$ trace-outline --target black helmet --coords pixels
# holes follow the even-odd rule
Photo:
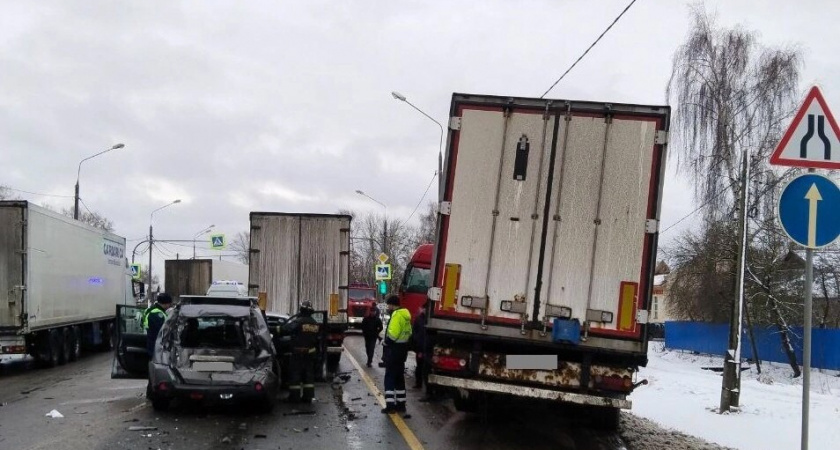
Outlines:
[[[157,303],[162,304],[170,304],[172,303],[172,299],[171,295],[165,292],[164,292],[157,294]]]
[[[400,300],[398,296],[396,295],[390,295],[386,300],[386,304],[391,305],[400,306]]]
[[[300,304],[300,305],[299,309],[300,313],[309,314],[313,313],[314,309],[311,302],[309,301],[305,301]]]

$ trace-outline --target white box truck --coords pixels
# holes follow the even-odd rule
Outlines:
[[[457,408],[470,411],[493,396],[511,396],[581,404],[601,426],[616,427],[620,408],[630,408],[629,394],[642,382],[636,379],[637,368],[647,363],[647,315],[652,289],[670,107],[647,106],[574,101],[454,94],[450,111],[449,132],[433,266],[428,325],[431,357],[430,384],[453,395]]]
[[[183,295],[205,295],[213,284],[218,281],[239,282],[244,290],[247,285],[249,270],[247,265],[234,262],[207,258],[200,259],[187,259],[165,260],[165,289],[176,301]],[[237,286],[231,286],[231,292],[236,293]]]
[[[250,257],[249,294],[265,300],[265,311],[291,316],[298,313],[299,305],[305,301],[310,301],[316,311],[323,311],[326,315],[325,352],[326,372],[333,373],[337,369],[348,324],[347,313],[351,216],[343,215],[266,212],[251,212],[250,217]]]
[[[97,347],[110,348],[113,333],[115,308],[118,304],[135,304],[135,293],[125,254],[125,238],[82,223],[25,201],[0,201],[0,356],[29,354],[44,365],[53,366],[77,359],[83,349]]]

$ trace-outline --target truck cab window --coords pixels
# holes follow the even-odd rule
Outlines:
[[[409,265],[403,279],[403,291],[411,293],[426,293],[430,286],[430,269],[423,268]]]

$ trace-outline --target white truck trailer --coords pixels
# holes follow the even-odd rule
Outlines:
[[[461,94],[454,94],[450,110],[449,135],[440,203],[428,321],[431,362],[430,384],[453,395],[457,409],[472,410],[492,396],[510,396],[582,404],[602,426],[616,427],[620,408],[630,408],[629,395],[642,381],[636,379],[637,368],[647,363],[647,315],[652,291],[670,107],[651,106]]]
[[[251,212],[251,218],[249,294],[265,300],[266,311],[290,315],[297,314],[301,303],[309,300],[317,311],[324,311],[327,316],[326,331],[327,372],[333,372],[337,368],[348,323],[347,313],[351,216],[345,215],[281,213],[277,212]]]
[[[83,350],[98,347],[108,349],[111,345],[116,304],[135,304],[135,293],[125,254],[125,238],[82,223],[25,201],[0,201],[0,356],[29,354],[43,365],[53,366],[77,359]]]

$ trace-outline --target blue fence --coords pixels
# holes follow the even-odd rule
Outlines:
[[[727,348],[728,334],[728,324],[680,321],[665,322],[665,348],[692,351],[723,356]],[[834,370],[840,370],[840,329],[812,329],[812,367]],[[787,358],[782,348],[780,335],[776,327],[753,327],[753,329],[760,360],[787,363]],[[798,363],[802,365],[802,341],[803,331],[802,327],[792,327],[789,335],[796,354]],[[752,348],[745,328],[742,343],[742,357],[754,359]]]

